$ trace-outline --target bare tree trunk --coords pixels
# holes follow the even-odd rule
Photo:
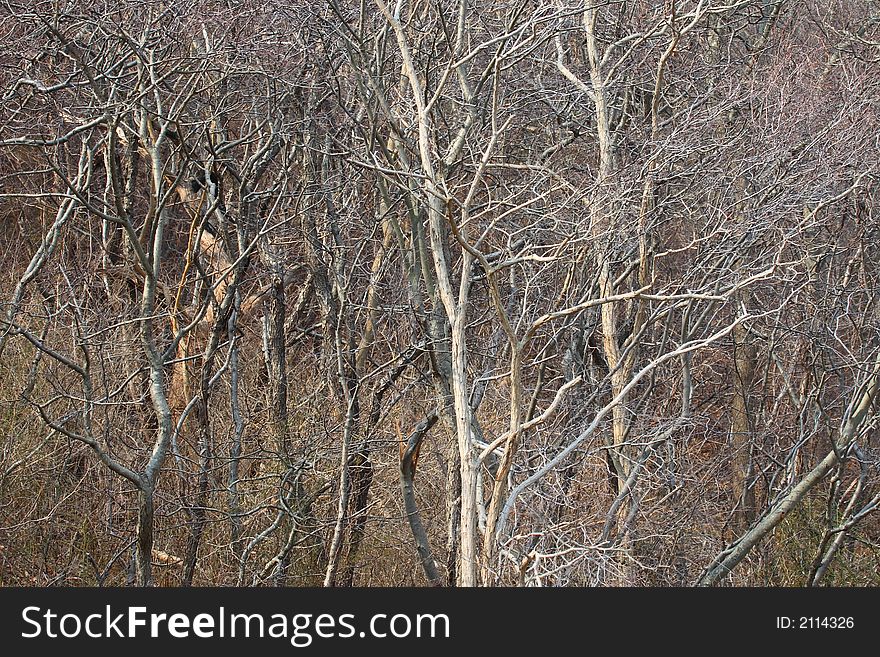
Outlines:
[[[427,533],[421,521],[415,496],[414,481],[418,456],[422,441],[427,433],[436,422],[438,415],[432,413],[428,418],[417,425],[406,441],[401,443],[400,476],[401,490],[408,522],[414,539],[421,563],[429,582],[433,586],[443,586],[443,581],[438,571],[436,563],[431,550]]]
[[[349,587],[353,585],[357,556],[364,538],[368,515],[368,505],[370,490],[373,480],[373,466],[366,442],[352,455],[350,468],[351,472],[351,487],[352,493],[349,505],[349,518],[350,526],[345,557],[346,566],[339,580],[339,586]]]
[[[478,547],[477,522],[477,468],[473,446],[473,423],[467,385],[467,350],[465,338],[466,312],[460,306],[452,325],[452,355],[453,389],[455,405],[461,478],[460,525],[460,537],[459,586],[470,587],[477,585]],[[464,271],[468,271],[471,259],[466,257]]]
[[[190,506],[189,533],[186,550],[184,557],[184,572],[181,586],[190,587],[192,584],[198,558],[198,552],[201,542],[206,521],[206,508],[208,501],[209,471],[211,460],[211,438],[208,423],[206,399],[204,395],[196,404],[197,421],[199,426],[198,433],[198,457],[199,467],[197,479],[197,489],[194,502]]]
[[[733,494],[738,505],[735,526],[738,531],[742,531],[749,527],[755,518],[755,494],[753,486],[752,444],[753,424],[749,408],[749,395],[755,370],[756,346],[750,342],[748,330],[740,324],[733,332],[734,350],[734,366],[735,370],[733,398],[731,404],[731,448],[733,452],[732,474]]]
[[[356,391],[352,394],[346,388],[348,399],[348,411],[343,431],[340,457],[339,480],[339,488],[337,510],[333,533],[328,551],[327,564],[323,583],[323,587],[332,587],[338,585],[336,577],[348,519],[349,499],[351,492],[351,482],[349,450],[358,415]]]
[[[144,481],[138,495],[139,512],[138,517],[135,559],[137,574],[136,582],[139,586],[148,587],[153,586],[152,571],[152,563],[154,507],[152,485]]]
[[[287,366],[285,333],[286,313],[286,301],[283,266],[276,260],[272,278],[272,285],[268,300],[267,315],[265,320],[267,352],[267,365],[269,376],[269,386],[272,432],[278,456],[282,463],[288,464],[290,458],[289,433],[287,403]]]
[[[239,397],[240,368],[239,363],[239,341],[235,334],[240,303],[240,296],[236,293],[235,307],[228,323],[230,346],[230,410],[233,424],[233,434],[229,450],[229,458],[227,478],[227,494],[230,522],[230,545],[236,558],[241,559],[242,515],[241,500],[239,491],[240,475],[240,468],[244,428]]]

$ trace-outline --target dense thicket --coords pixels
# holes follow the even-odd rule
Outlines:
[[[237,3],[178,1],[68,3],[2,2],[0,73],[0,241],[3,265],[0,316],[0,583],[50,585],[506,585],[877,584],[880,487],[875,407],[880,377],[880,170],[880,6],[872,0],[706,0],[613,2],[432,0]]]

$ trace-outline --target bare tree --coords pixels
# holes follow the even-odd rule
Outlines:
[[[14,502],[0,510],[0,531],[27,557],[15,582],[283,585],[645,585],[868,582],[877,508],[877,455],[873,437],[878,345],[876,218],[878,179],[877,11],[869,1],[844,3],[688,0],[664,3],[515,2],[503,7],[475,0],[243,3],[235,9],[200,0],[195,10],[176,2],[116,3],[102,16],[85,7],[4,3],[7,47],[0,79],[0,164],[4,292],[0,314],[0,382],[13,436],[0,443],[0,481]],[[36,517],[51,523],[64,546],[33,528]],[[845,573],[840,554],[859,566]]]

